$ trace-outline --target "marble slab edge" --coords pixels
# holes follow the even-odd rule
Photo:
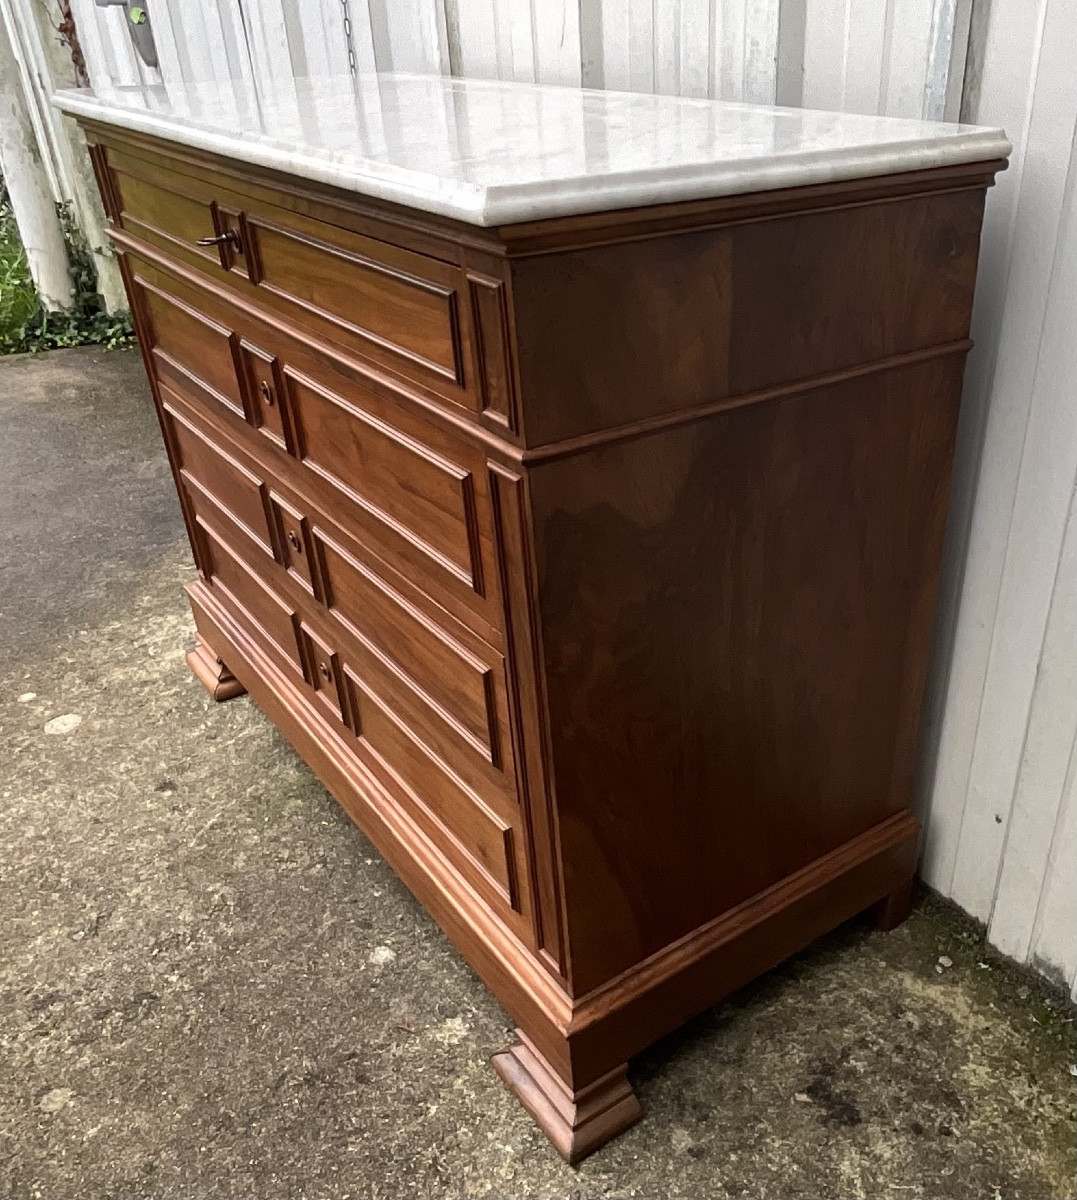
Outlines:
[[[769,159],[759,157],[740,163],[727,161],[674,165],[660,174],[656,169],[607,173],[587,179],[571,178],[481,186],[368,161],[361,166],[341,162],[328,153],[305,152],[302,148],[283,146],[250,134],[214,130],[173,117],[103,102],[90,93],[68,90],[55,93],[53,103],[64,113],[172,142],[191,148],[483,227],[492,227],[566,216],[802,186],[1007,158],[1013,147],[1001,129],[975,129],[931,142],[913,141],[815,151],[786,152]]]

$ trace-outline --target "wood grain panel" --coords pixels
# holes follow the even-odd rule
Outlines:
[[[506,287],[501,280],[469,273],[468,284],[472,308],[477,372],[483,411],[515,433],[518,427],[512,352],[512,336]]]
[[[269,556],[274,554],[267,513],[268,493],[264,481],[211,441],[168,402],[168,389],[163,389],[166,399],[164,407],[181,477],[197,513],[201,512],[200,496],[205,496]]]
[[[364,645],[371,660],[365,670],[381,672],[394,695],[405,689],[423,704],[420,728],[428,729],[432,721],[447,727],[459,752],[461,744],[500,770],[503,758],[495,691],[495,672],[504,672],[500,658],[488,650],[485,660],[440,629],[367,566],[338,545],[324,532],[315,528],[314,535],[328,610]],[[444,739],[434,733],[435,745]]]
[[[481,592],[481,568],[477,552],[473,481],[470,472],[359,406],[359,389],[352,389],[348,400],[312,379],[286,367],[289,407],[295,424],[298,455],[302,462],[336,490],[341,499],[360,507],[397,532],[408,545],[442,569]]]
[[[273,355],[244,337],[238,341],[238,363],[250,421],[261,433],[282,450],[294,453],[294,442],[285,408],[279,364]]]
[[[667,236],[517,260],[512,265],[516,327],[528,329],[519,346],[523,428],[528,446],[541,446],[669,414],[684,413],[719,401],[966,339],[976,270],[984,190],[971,188],[933,196],[911,196]]]
[[[734,395],[942,343],[960,341],[968,336],[977,263],[984,194],[978,190],[909,198],[902,201],[746,225],[735,231],[733,245],[733,294],[729,388]]]
[[[346,665],[344,673],[354,732],[361,744],[372,753],[407,792],[412,804],[430,814],[452,837],[455,855],[467,871],[513,909],[520,912],[521,904],[512,828],[499,817],[442,762],[432,758],[428,750],[419,744],[391,707]]]
[[[651,241],[605,246],[512,262],[512,286],[517,328],[527,330],[518,345],[523,431],[530,447],[618,425],[673,408],[688,408],[728,392],[730,317],[732,298],[732,248],[730,232],[711,230]]]
[[[210,561],[210,583],[213,588],[222,591],[230,605],[243,615],[264,646],[278,661],[298,676],[303,677],[303,666],[297,639],[296,614],[227,544],[205,521],[198,521]]]
[[[360,253],[256,220],[247,221],[259,266],[259,285],[337,325],[347,334],[371,341],[439,373],[457,383],[464,382],[460,359],[455,294],[452,288],[396,268]],[[426,265],[415,262],[417,270]]]
[[[741,410],[537,468],[530,477],[540,581],[540,614],[574,986],[585,991],[908,805],[910,751],[915,738],[962,366],[961,355]]]
[[[246,410],[237,372],[237,341],[231,329],[139,275],[136,267],[135,278],[150,326],[151,350],[160,377],[205,400],[210,406],[219,405],[246,421]]]
[[[119,213],[119,220],[125,229],[151,242],[185,255],[192,255],[215,267],[220,265],[217,249],[198,247],[197,240],[217,233],[211,204],[190,197],[182,190],[166,186],[174,177],[162,173],[152,182],[114,166],[112,177]]]

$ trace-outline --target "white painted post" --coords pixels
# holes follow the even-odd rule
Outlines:
[[[77,83],[69,49],[61,40],[54,25],[59,16],[54,0],[0,0],[0,18],[6,23],[13,48],[19,60],[27,103],[32,102],[38,153],[49,172],[54,200],[70,204],[71,219],[82,233],[94,264],[98,291],[108,312],[125,311],[127,303],[120,273],[107,239],[107,224],[82,133],[76,123],[63,116],[50,102],[54,89],[74,87]]]
[[[50,309],[67,307],[72,300],[72,286],[65,243],[48,177],[38,153],[19,68],[5,21],[0,20],[0,164],[34,283],[43,304]]]

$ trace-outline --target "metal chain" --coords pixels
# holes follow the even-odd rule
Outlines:
[[[353,38],[353,32],[349,4],[349,0],[341,0],[343,19],[343,24],[347,53],[349,71],[354,76],[357,70]]]

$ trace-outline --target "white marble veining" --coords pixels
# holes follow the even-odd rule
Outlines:
[[[277,81],[271,94],[239,82],[61,91],[55,101],[66,112],[483,226],[824,182],[1005,157],[1012,147],[1000,129],[671,97],[430,76],[381,74]]]

